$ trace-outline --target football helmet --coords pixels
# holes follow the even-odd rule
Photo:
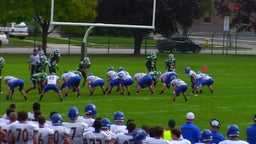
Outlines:
[[[101,120],[102,126],[102,128],[105,128],[110,129],[111,122],[108,118],[104,118]]]
[[[87,104],[85,107],[84,111],[86,115],[91,115],[95,116],[97,112],[96,110],[96,106],[94,104],[90,103],[91,104]]]
[[[84,62],[88,62],[86,63],[90,62],[90,61],[89,57],[84,57]]]
[[[134,142],[139,142],[146,139],[147,134],[145,130],[141,128],[139,128],[135,129],[132,133],[132,134]]]
[[[239,125],[233,124],[232,124],[228,126],[227,133],[226,133],[228,138],[232,136],[239,136],[240,130],[238,126]]]
[[[60,51],[59,48],[55,48],[53,52],[54,55],[60,55]]]
[[[118,70],[118,72],[123,71],[125,69],[123,67],[119,67]]]
[[[3,65],[5,63],[5,59],[2,57],[0,57],[0,65]]]
[[[185,69],[185,73],[188,74],[189,74],[190,70],[191,70],[190,67],[186,67]]]
[[[174,55],[173,54],[169,54],[169,59],[173,59],[174,57]]]
[[[77,107],[71,107],[68,112],[68,118],[71,120],[76,120],[77,119],[79,115],[79,111],[78,111]]]
[[[212,141],[213,137],[213,136],[212,132],[208,129],[205,129],[201,131],[200,136],[200,142],[208,142]]]
[[[153,59],[156,59],[157,58],[156,53],[157,52],[151,52],[151,56],[149,56]]]
[[[43,63],[47,63],[47,57],[44,55],[43,54],[40,58],[40,61]]]
[[[108,71],[114,71],[114,66],[113,68],[112,66],[108,68]]]
[[[63,121],[62,116],[60,114],[56,113],[57,114],[53,114],[51,117],[51,121],[53,125],[61,125]]]
[[[123,123],[124,119],[124,113],[120,111],[118,111],[114,113],[114,121],[122,121]]]

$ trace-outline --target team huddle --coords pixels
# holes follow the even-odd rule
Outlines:
[[[136,96],[140,93],[141,89],[148,87],[151,94],[155,94],[155,88],[157,83],[160,82],[162,83],[162,89],[160,93],[162,95],[167,88],[173,87],[173,96],[172,101],[176,102],[176,97],[182,94],[186,103],[188,99],[186,92],[189,87],[187,83],[184,80],[180,79],[175,71],[176,67],[176,60],[173,54],[170,54],[168,58],[165,62],[166,67],[164,74],[156,70],[157,55],[153,51],[150,56],[147,57],[146,65],[148,72],[143,72],[135,73],[133,77],[130,74],[124,67],[120,67],[115,71],[114,67],[109,67],[106,74],[107,75],[107,79],[102,78],[91,73],[87,73],[91,65],[90,59],[86,56],[80,62],[76,70],[70,70],[63,73],[61,77],[56,75],[56,70],[58,70],[58,63],[60,59],[60,53],[59,49],[55,49],[48,60],[44,53],[40,52],[40,55],[38,49],[34,49],[33,53],[30,57],[29,69],[30,71],[30,79],[32,84],[30,88],[25,91],[23,90],[24,84],[24,80],[17,78],[13,76],[5,76],[4,80],[8,87],[6,99],[11,99],[15,87],[19,87],[19,91],[23,96],[25,100],[28,100],[26,96],[28,92],[32,90],[37,88],[40,95],[39,101],[42,101],[44,95],[47,91],[52,90],[58,93],[59,101],[63,101],[61,89],[65,89],[65,93],[64,98],[68,97],[69,90],[72,89],[76,92],[78,98],[81,96],[80,91],[80,82],[83,78],[83,87],[87,80],[88,84],[89,96],[93,95],[96,87],[100,87],[103,95],[111,94],[114,86],[119,91],[122,96],[126,91],[128,96],[131,94],[130,87],[132,84],[136,82]],[[191,78],[191,83],[192,93],[196,96],[200,93],[202,93],[202,86],[208,86],[212,94],[213,92],[212,84],[214,82],[212,77],[202,72],[195,72],[188,67],[185,67],[185,73]],[[2,57],[1,64],[1,71],[4,64],[4,60]],[[45,72],[48,65],[49,74]],[[107,88],[104,87],[107,80]]]

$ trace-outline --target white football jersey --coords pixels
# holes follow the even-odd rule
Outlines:
[[[48,140],[51,139],[53,139],[53,135],[54,133],[53,129],[52,129],[48,127],[39,127],[39,128],[38,143],[41,144],[48,144]]]
[[[182,85],[187,85],[183,80],[179,79],[175,79],[171,81],[171,85],[173,86],[177,86],[178,87]]]
[[[70,130],[70,136],[69,134],[70,142],[72,144],[83,144],[83,134],[86,130],[88,127],[89,126],[85,123],[81,122],[65,122],[67,123],[63,123],[63,127],[64,126]]]
[[[108,78],[109,76],[111,80],[119,79],[118,74],[117,72],[113,71],[108,71],[107,74]]]
[[[92,75],[93,76],[89,76],[88,75],[87,80],[91,80],[93,82],[99,80],[103,79],[102,78]]]
[[[202,77],[194,72],[195,71],[190,70],[189,74],[187,74],[191,77],[195,77],[193,78],[198,79]]]
[[[168,140],[161,139],[151,138],[153,139],[149,139],[146,141],[150,144],[173,144]]]
[[[53,129],[54,133],[53,140],[55,144],[63,144],[64,140],[65,137],[69,137],[70,133],[70,130],[65,127],[61,125],[55,126],[53,124],[53,126],[49,128]]]
[[[90,132],[86,133],[83,135],[84,141],[86,144],[104,144],[109,141],[111,140],[111,136],[106,134],[107,133],[102,132],[88,131]]]
[[[123,80],[130,79],[131,78],[130,74],[126,71],[122,71],[118,72],[118,74],[119,78]]]
[[[128,132],[125,125],[123,125],[111,124],[110,129],[111,132],[115,134],[122,133],[127,133]]]
[[[32,144],[33,142],[33,138],[37,133],[38,135],[38,128],[35,124],[34,126],[33,124],[28,122],[24,123],[16,122],[18,123],[14,123],[10,125],[10,135],[12,135],[16,144]]]
[[[146,73],[137,73],[134,75],[134,79],[139,80],[143,78],[143,77],[147,75]]]
[[[79,116],[77,120],[78,121],[82,122],[88,125],[88,127],[92,127],[94,123],[95,119],[93,118],[87,118],[83,116]]]
[[[241,140],[226,140],[219,142],[219,144],[250,144],[248,142]]]
[[[56,85],[58,80],[59,80],[59,77],[55,75],[50,75],[48,76],[47,77],[47,84],[51,84]]]
[[[174,144],[191,144],[191,142],[189,140],[185,139],[181,139],[177,140],[171,140],[171,143]]]
[[[133,144],[133,136],[129,134],[124,133],[120,133],[116,135],[116,138],[117,144]]]

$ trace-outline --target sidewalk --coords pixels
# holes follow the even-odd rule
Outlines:
[[[105,48],[88,48],[87,51],[88,54],[132,54],[134,53],[134,49],[115,48],[109,48],[111,49]],[[55,48],[59,48],[61,52],[61,54],[81,54],[81,47],[77,46],[70,46],[62,44],[48,44],[47,53],[48,54],[50,54],[53,50]],[[236,50],[238,51],[232,50],[227,51],[225,50],[212,50],[214,51],[208,50],[200,50],[202,51],[198,54],[241,54],[252,55],[256,55],[256,50],[254,49],[250,50]],[[1,48],[0,49],[0,53],[16,53],[31,54],[33,49],[33,47],[28,48],[9,48],[3,47]],[[149,54],[153,51],[159,51],[156,49],[149,49],[141,48],[141,54]]]

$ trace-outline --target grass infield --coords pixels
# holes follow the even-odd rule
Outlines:
[[[214,78],[214,94],[211,94],[207,87],[203,87],[203,93],[196,97],[191,95],[191,88],[188,89],[187,93],[189,97],[186,104],[182,95],[177,98],[175,103],[171,102],[171,97],[173,89],[167,89],[164,94],[160,95],[161,87],[160,81],[156,87],[156,93],[152,96],[147,88],[142,89],[139,95],[135,95],[135,91],[136,81],[131,87],[131,96],[126,95],[122,96],[117,92],[113,91],[111,95],[107,95],[103,96],[100,88],[97,88],[93,96],[89,96],[87,85],[84,87],[81,86],[81,97],[77,98],[75,93],[71,90],[67,98],[60,103],[56,92],[50,91],[46,93],[41,103],[41,112],[48,118],[51,111],[56,111],[61,114],[66,122],[67,120],[67,112],[70,107],[75,106],[80,110],[80,114],[83,115],[84,106],[89,103],[94,103],[97,108],[97,117],[107,117],[112,120],[114,112],[119,111],[123,111],[125,115],[125,121],[129,119],[135,119],[138,128],[145,124],[151,126],[160,125],[167,128],[167,123],[170,118],[175,119],[178,127],[185,122],[185,114],[190,111],[194,112],[196,117],[195,122],[201,129],[209,128],[209,123],[211,119],[215,118],[220,120],[221,124],[220,132],[226,135],[226,130],[229,124],[238,124],[240,128],[240,139],[246,139],[245,133],[246,127],[252,124],[252,119],[256,111],[256,107],[255,102],[256,98],[255,77],[256,58],[252,55],[216,55],[194,54],[174,54],[177,61],[177,67],[176,71],[179,77],[185,81],[190,85],[189,77],[184,72],[184,68],[189,65],[193,71],[201,71],[203,65],[207,65],[207,73]],[[116,70],[120,66],[124,67],[133,77],[136,72],[146,72],[145,61],[147,60],[145,55],[138,56],[130,55],[89,55],[92,63],[90,71],[96,75],[106,79],[106,73],[109,66],[113,66]],[[6,63],[2,71],[2,80],[5,75],[10,75],[24,79],[25,83],[25,89],[30,88],[28,64],[30,54],[1,54],[0,56],[5,58]],[[4,93],[0,95],[0,114],[4,114],[6,109],[10,103],[17,103],[17,111],[22,110],[31,111],[33,103],[38,101],[39,95],[37,90],[30,91],[27,96],[29,101],[26,103],[16,88],[12,99],[7,101],[5,100],[7,85],[2,81],[2,90]],[[61,55],[61,59],[58,65],[60,69],[57,71],[57,75],[61,76],[64,70],[75,70],[80,60],[80,55]],[[158,54],[157,69],[164,73],[164,60],[168,58],[168,54]],[[104,85],[107,86],[107,81]]]

